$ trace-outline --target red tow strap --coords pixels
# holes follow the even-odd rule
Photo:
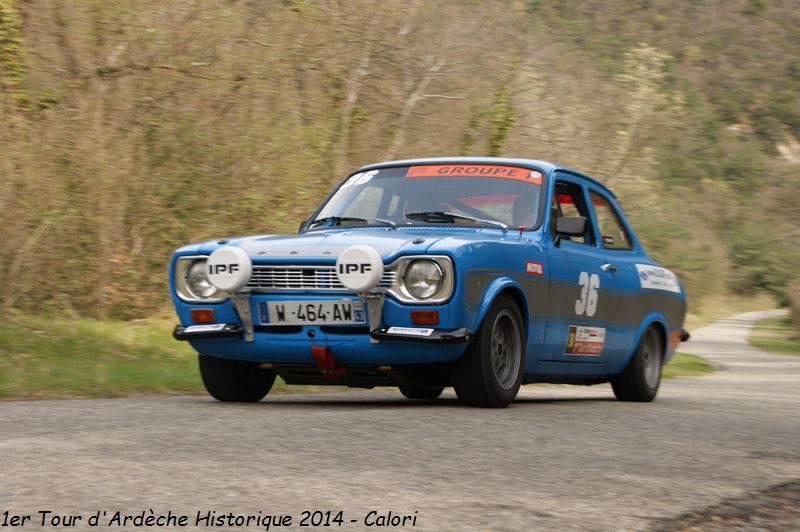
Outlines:
[[[311,353],[318,367],[322,371],[324,378],[331,378],[340,376],[346,371],[346,367],[342,366],[337,366],[333,353],[329,347],[325,346],[313,345],[311,348]]]

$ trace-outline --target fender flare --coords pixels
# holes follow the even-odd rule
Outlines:
[[[654,324],[656,324],[661,328],[662,342],[664,357],[662,361],[662,366],[670,361],[671,355],[668,351],[668,339],[669,329],[667,320],[660,312],[652,311],[645,316],[636,330],[635,341],[632,348],[625,361],[624,367],[626,367],[634,353],[640,342],[645,330]]]
[[[523,325],[526,341],[529,333],[529,314],[528,303],[521,285],[517,280],[512,277],[507,275],[503,275],[492,280],[484,291],[480,303],[476,312],[475,319],[470,330],[476,333],[481,324],[490,307],[499,294],[507,290],[512,291],[512,295],[520,304],[520,310],[523,320]]]

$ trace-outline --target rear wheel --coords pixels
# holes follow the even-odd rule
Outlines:
[[[623,373],[615,377],[611,381],[612,388],[617,399],[622,401],[649,402],[655,398],[660,384],[661,376],[661,365],[663,357],[663,344],[660,332],[656,327],[649,327],[644,333],[635,352]]]
[[[487,313],[476,335],[465,354],[456,362],[453,372],[453,384],[458,398],[465,404],[484,407],[506,407],[515,399],[522,382],[525,358],[523,321],[521,314],[515,302],[509,295],[500,295]]]
[[[438,398],[443,391],[444,387],[425,387],[408,384],[410,385],[401,385],[399,388],[401,393],[407,398],[411,399],[432,400]]]
[[[257,402],[267,395],[275,381],[276,375],[274,371],[261,368],[259,363],[218,358],[200,354],[199,359],[199,366],[202,380],[209,394],[217,400],[225,402]]]

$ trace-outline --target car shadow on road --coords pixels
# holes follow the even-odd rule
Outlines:
[[[261,408],[302,407],[317,408],[321,407],[332,408],[372,408],[376,407],[399,408],[445,408],[449,407],[470,408],[460,403],[456,397],[446,397],[433,400],[414,400],[401,397],[388,396],[384,398],[368,397],[358,397],[359,394],[347,394],[353,397],[341,397],[305,396],[290,397],[286,395],[267,398],[258,403],[250,404],[219,403],[209,398],[198,398],[198,402],[212,403],[225,408],[237,407],[246,408]],[[516,399],[509,408],[531,405],[596,402],[600,403],[617,400],[612,397],[598,396],[596,397],[521,397]]]

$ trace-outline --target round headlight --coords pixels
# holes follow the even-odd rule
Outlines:
[[[405,286],[410,295],[418,299],[427,299],[435,295],[441,290],[444,278],[444,274],[441,268],[436,262],[429,260],[415,260],[406,269],[404,277]]]
[[[196,260],[189,268],[186,275],[186,286],[193,295],[198,298],[209,298],[215,295],[218,290],[208,280],[205,270],[206,264],[206,260]]]

